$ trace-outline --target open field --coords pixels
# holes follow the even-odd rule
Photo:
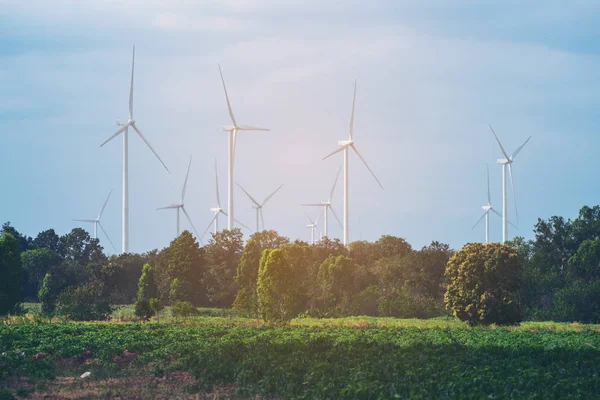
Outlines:
[[[257,320],[234,317],[199,317],[180,323],[69,323],[4,325],[0,327],[0,379],[13,392],[30,393],[30,399],[47,393],[61,398],[85,398],[106,396],[172,398],[198,393],[209,398],[249,397],[257,395],[268,398],[481,398],[493,395],[497,398],[593,398],[600,390],[600,383],[597,378],[597,366],[600,362],[600,326],[548,323],[528,323],[512,328],[470,328],[452,319],[412,320],[360,317],[337,319],[296,319],[288,326],[267,325]],[[85,371],[92,371],[92,377],[87,380],[76,378]]]

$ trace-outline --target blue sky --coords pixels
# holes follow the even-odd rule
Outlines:
[[[216,64],[222,65],[236,116],[242,123],[270,127],[271,133],[240,133],[236,157],[236,179],[256,197],[263,198],[283,182],[285,186],[264,209],[266,226],[291,237],[308,240],[310,233],[300,203],[326,200],[342,157],[320,160],[347,136],[354,77],[358,79],[355,132],[356,144],[386,188],[382,191],[356,157],[351,157],[351,239],[375,240],[384,233],[404,237],[417,248],[437,239],[457,248],[469,241],[484,240],[484,225],[472,230],[486,200],[485,164],[490,163],[492,203],[501,210],[501,168],[494,163],[501,154],[486,124],[491,123],[510,153],[531,135],[532,139],[513,164],[521,230],[508,233],[530,237],[537,217],[575,216],[582,205],[598,205],[598,118],[600,86],[600,4],[592,1],[502,2],[450,1],[307,1],[241,0],[183,1],[0,1],[0,122],[3,195],[0,199],[0,218],[30,235],[51,227],[63,234],[76,225],[72,218],[94,218],[110,189],[115,189],[102,223],[120,248],[121,140],[98,146],[115,131],[115,119],[126,118],[132,44],[136,44],[135,116],[140,127],[172,172],[168,175],[139,138],[130,138],[130,248],[136,252],[165,247],[175,235],[175,212],[154,210],[178,200],[189,155],[193,156],[186,205],[197,229],[203,231],[210,219],[215,200],[212,164],[218,159],[222,200],[226,199],[226,136],[219,128],[229,122]],[[236,217],[253,227],[252,206],[240,190],[236,190]],[[492,216],[491,239],[500,240],[500,219]],[[334,195],[335,210],[341,215],[341,185]],[[341,229],[332,222],[331,236],[340,237]],[[510,217],[515,220],[511,197]]]

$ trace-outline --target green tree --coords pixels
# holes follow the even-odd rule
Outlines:
[[[61,264],[61,260],[56,253],[47,248],[37,248],[39,249],[28,250],[20,254],[22,266],[26,274],[26,280],[23,286],[23,298],[34,298],[36,297],[43,279],[46,274],[55,270]]]
[[[32,238],[22,234],[13,227],[9,222],[5,222],[0,230],[0,235],[5,234],[11,234],[16,241],[17,241],[19,252],[23,252],[28,250],[32,248],[33,244],[32,242]]]
[[[171,284],[171,288],[169,294],[169,302],[172,306],[178,302],[189,302],[190,296],[189,292],[187,290],[187,286],[188,286],[184,280],[179,278],[175,278]]]
[[[14,310],[20,300],[21,290],[21,280],[23,273],[20,256],[19,244],[13,235],[5,232],[0,237],[0,315],[4,315],[9,313]]]
[[[62,291],[58,297],[56,309],[56,314],[60,316],[66,317],[74,321],[105,320],[110,314],[112,310],[110,303],[104,294],[103,283],[92,280],[76,286],[72,286]]]
[[[185,230],[180,236],[172,241],[169,247],[169,262],[167,272],[170,281],[178,278],[181,284],[185,284],[185,290],[190,296],[189,300],[196,304],[202,304],[205,297],[205,292],[203,285],[205,271],[202,251],[199,247],[198,243],[194,237],[189,231]]]
[[[455,316],[471,325],[495,323],[501,325],[512,324],[520,322],[522,317],[520,308],[516,298],[520,285],[521,266],[519,256],[513,247],[496,243],[483,244],[479,243],[469,243],[451,257],[446,268],[446,273],[449,283],[445,297],[446,306],[451,310]]]
[[[159,321],[159,317],[160,313],[164,308],[164,304],[160,298],[151,298],[149,301],[149,305],[152,310],[156,316],[158,321]]]
[[[231,307],[236,294],[236,286],[234,278],[240,261],[243,250],[243,237],[239,227],[232,230],[224,230],[213,235],[205,249],[206,261],[206,288],[209,303],[213,306],[220,307]]]
[[[59,237],[53,229],[49,229],[39,233],[33,241],[33,247],[36,249],[47,249],[51,251],[60,256],[62,254],[62,250],[60,236]]]
[[[318,274],[318,280],[321,291],[320,302],[326,310],[332,310],[334,314],[341,315],[347,314],[350,310],[350,305],[352,297],[356,290],[354,278],[357,267],[353,260],[344,256],[329,256],[320,266]]]
[[[56,286],[54,282],[51,274],[47,273],[45,274],[41,287],[38,293],[38,299],[41,305],[42,314],[47,316],[53,314],[56,306],[57,295]]]
[[[155,298],[157,293],[153,269],[149,264],[145,264],[142,270],[138,285],[137,297],[135,305],[135,313],[139,318],[149,319],[154,313],[150,305],[150,299]]]

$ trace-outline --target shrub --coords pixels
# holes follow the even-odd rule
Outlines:
[[[515,249],[509,246],[496,243],[483,244],[479,243],[472,243],[466,245],[452,256],[447,264],[446,273],[449,283],[445,296],[446,307],[451,310],[455,316],[471,325],[486,324],[494,324],[504,325],[517,323],[521,321],[522,316],[520,308],[516,300],[516,294],[520,285],[519,277],[521,265],[519,257]]]
[[[148,319],[155,313],[150,305],[150,299],[156,297],[157,290],[154,278],[154,272],[152,268],[149,264],[145,264],[142,271],[138,284],[138,288],[137,297],[135,305],[135,315],[141,318]]]
[[[164,309],[164,304],[160,298],[151,298],[149,301],[149,305],[152,310],[157,317],[158,317],[159,313]]]
[[[184,318],[188,318],[199,315],[198,310],[193,306],[191,302],[187,301],[179,301],[171,306],[171,312],[173,316],[177,318],[180,317]]]
[[[41,304],[41,308],[42,314],[48,316],[53,314],[55,310],[56,306],[56,297],[57,299],[56,286],[54,280],[51,274],[47,273],[43,279],[42,285],[38,293],[38,299]]]
[[[376,285],[372,285],[357,294],[353,299],[352,309],[355,315],[359,315],[378,316],[378,302],[380,297],[380,293],[378,288]]]
[[[378,310],[378,315],[401,318],[415,318],[424,319],[441,316],[446,314],[442,304],[431,297],[425,295],[412,293],[406,285],[398,289],[393,290],[389,295],[384,296],[379,299]]]
[[[558,321],[588,323],[600,323],[600,281],[590,283],[582,281],[577,281],[572,284],[564,288],[557,292],[554,298],[551,313],[552,319]]]
[[[88,282],[79,286],[69,287],[59,295],[56,310],[57,315],[66,317],[72,320],[77,321],[104,320],[111,312],[111,305],[104,295],[102,282]]]

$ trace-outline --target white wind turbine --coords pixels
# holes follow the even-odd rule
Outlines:
[[[212,218],[203,234],[200,238],[200,242],[208,231],[214,222],[214,234],[218,233],[219,227],[219,214],[224,214],[222,215],[229,216],[222,208],[220,204],[220,200],[218,178],[217,163],[215,159],[215,171],[216,193],[216,197],[217,207],[210,208],[210,211],[214,213]],[[241,226],[251,231],[248,227],[240,222],[236,218],[235,222]]]
[[[185,178],[181,195],[181,202],[178,204],[172,204],[168,206],[157,208],[157,210],[172,209],[176,209],[177,211],[176,217],[177,237],[179,237],[180,233],[180,209],[184,213],[189,222],[197,237],[199,237],[197,232],[185,208],[184,203],[185,193],[190,170],[192,157],[190,155],[190,158]]]
[[[502,214],[503,219],[502,240],[502,244],[508,240],[508,228],[507,201],[506,178],[506,169],[508,165],[513,195],[513,198],[517,220],[517,225],[519,222],[519,218],[516,200],[512,168],[512,164],[514,159],[531,138],[531,136],[519,147],[514,152],[512,156],[508,156],[491,125],[489,125],[491,130],[499,145],[502,152],[505,157],[504,159],[498,159],[497,163],[502,166],[502,193],[503,197]]]
[[[113,243],[107,233],[104,229],[100,222],[101,215],[102,215],[112,193],[111,189],[96,219],[74,219],[74,221],[83,222],[93,223],[93,238],[97,240],[97,228],[99,227],[105,235],[115,252],[117,251]]]
[[[344,245],[348,245],[349,241],[349,175],[348,177],[349,169],[348,170],[349,162],[349,148],[352,148],[356,154],[360,159],[375,179],[382,189],[384,188],[379,180],[356,148],[354,138],[353,140],[354,117],[356,94],[356,82],[355,80],[354,92],[351,116],[349,130],[349,135],[348,140],[338,141],[338,149],[329,154],[322,159],[324,160],[337,153],[343,151],[344,153],[344,186],[343,209],[343,241]]]
[[[263,206],[281,189],[284,185],[280,185],[276,190],[266,197],[262,203],[260,203],[253,198],[238,182],[237,184],[248,197],[254,204],[253,208],[256,210],[256,232],[260,232],[259,217],[262,224],[262,230],[265,230],[263,211]]]
[[[322,207],[324,215],[324,236],[328,238],[328,211],[331,211],[334,216],[343,229],[343,224],[335,212],[332,206],[332,198],[341,170],[341,165],[337,175],[332,188],[330,194],[328,201],[319,203],[315,203],[303,204],[300,206],[317,207]]]
[[[308,224],[305,226],[311,230],[311,245],[314,245],[315,243],[315,232],[321,215],[320,213],[316,221],[313,221],[311,217],[307,214],[305,213],[310,222],[310,224]]]
[[[136,125],[136,121],[133,120],[133,89],[134,75],[135,53],[135,45],[133,51],[132,67],[129,102],[129,117],[127,121],[117,120],[117,126],[120,126],[120,129],[99,146],[101,147],[119,135],[123,133],[123,183],[122,206],[122,253],[128,253],[129,249],[129,208],[128,175],[128,128],[132,127],[152,152],[158,159],[166,170],[170,173],[165,164],[158,155]]]
[[[228,216],[228,229],[233,229],[235,219],[234,216],[234,190],[233,186],[234,180],[234,161],[237,131],[269,131],[269,129],[255,127],[244,125],[238,125],[235,119],[227,91],[220,65],[219,64],[219,69],[222,82],[226,98],[228,109],[232,124],[231,126],[225,126],[221,129],[228,133],[228,210],[227,208]]]
[[[482,206],[484,213],[480,219],[476,222],[472,229],[474,229],[481,221],[481,220],[485,218],[486,234],[485,244],[489,242],[489,215],[490,211],[501,217],[501,214],[496,211],[493,207],[491,203],[490,187],[489,180],[489,167],[486,163],[487,175],[487,195],[488,201],[487,205]],[[509,221],[510,224],[516,228],[516,226]]]

